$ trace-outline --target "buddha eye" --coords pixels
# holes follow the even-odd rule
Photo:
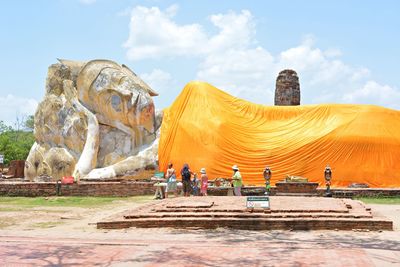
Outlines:
[[[111,104],[114,110],[118,112],[121,112],[122,108],[121,110],[121,100],[120,96],[116,95],[112,95],[111,100]]]

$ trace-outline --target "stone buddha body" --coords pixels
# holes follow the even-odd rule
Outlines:
[[[47,80],[45,98],[39,105],[35,115],[35,134],[36,142],[32,147],[26,162],[25,171],[26,177],[32,180],[45,174],[59,180],[62,176],[73,175],[76,179],[83,178],[107,178],[124,175],[137,169],[143,168],[149,165],[154,165],[157,160],[158,141],[157,136],[161,123],[162,117],[161,111],[156,114],[152,97],[158,95],[132,71],[127,67],[108,60],[95,60],[84,63],[60,60],[60,64],[50,65]]]

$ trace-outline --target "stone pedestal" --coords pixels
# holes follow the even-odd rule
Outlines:
[[[314,182],[280,182],[276,183],[276,191],[277,191],[276,195],[281,196],[318,196],[317,188],[319,184]]]

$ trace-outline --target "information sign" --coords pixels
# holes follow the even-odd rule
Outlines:
[[[248,196],[247,199],[246,204],[247,208],[260,208],[269,209],[270,207],[269,197],[267,196]]]

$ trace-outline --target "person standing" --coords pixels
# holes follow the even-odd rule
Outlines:
[[[192,195],[195,196],[199,196],[199,188],[200,190],[199,186],[200,182],[197,177],[197,173],[194,173],[193,175],[193,179],[191,183],[192,183]]]
[[[170,192],[174,192],[175,197],[177,197],[177,183],[175,170],[172,163],[170,163],[169,162],[168,167],[165,177],[167,180],[167,186],[165,192],[165,198],[168,198],[168,193]]]
[[[241,196],[242,178],[237,165],[234,165],[232,168],[232,169],[234,173],[232,177],[232,183],[234,187],[234,195],[237,196]]]
[[[181,171],[182,182],[183,188],[183,192],[185,197],[189,197],[190,196],[191,188],[191,181],[190,179],[192,174],[193,174],[190,169],[188,164],[186,163],[185,162]]]
[[[206,173],[206,169],[204,168],[203,167],[200,171],[201,175],[201,195],[203,196],[207,196],[208,182],[208,177]]]
[[[264,170],[263,172],[263,176],[265,180],[266,190],[265,194],[268,195],[269,195],[271,186],[270,184],[270,180],[272,175],[271,169],[267,166]]]

